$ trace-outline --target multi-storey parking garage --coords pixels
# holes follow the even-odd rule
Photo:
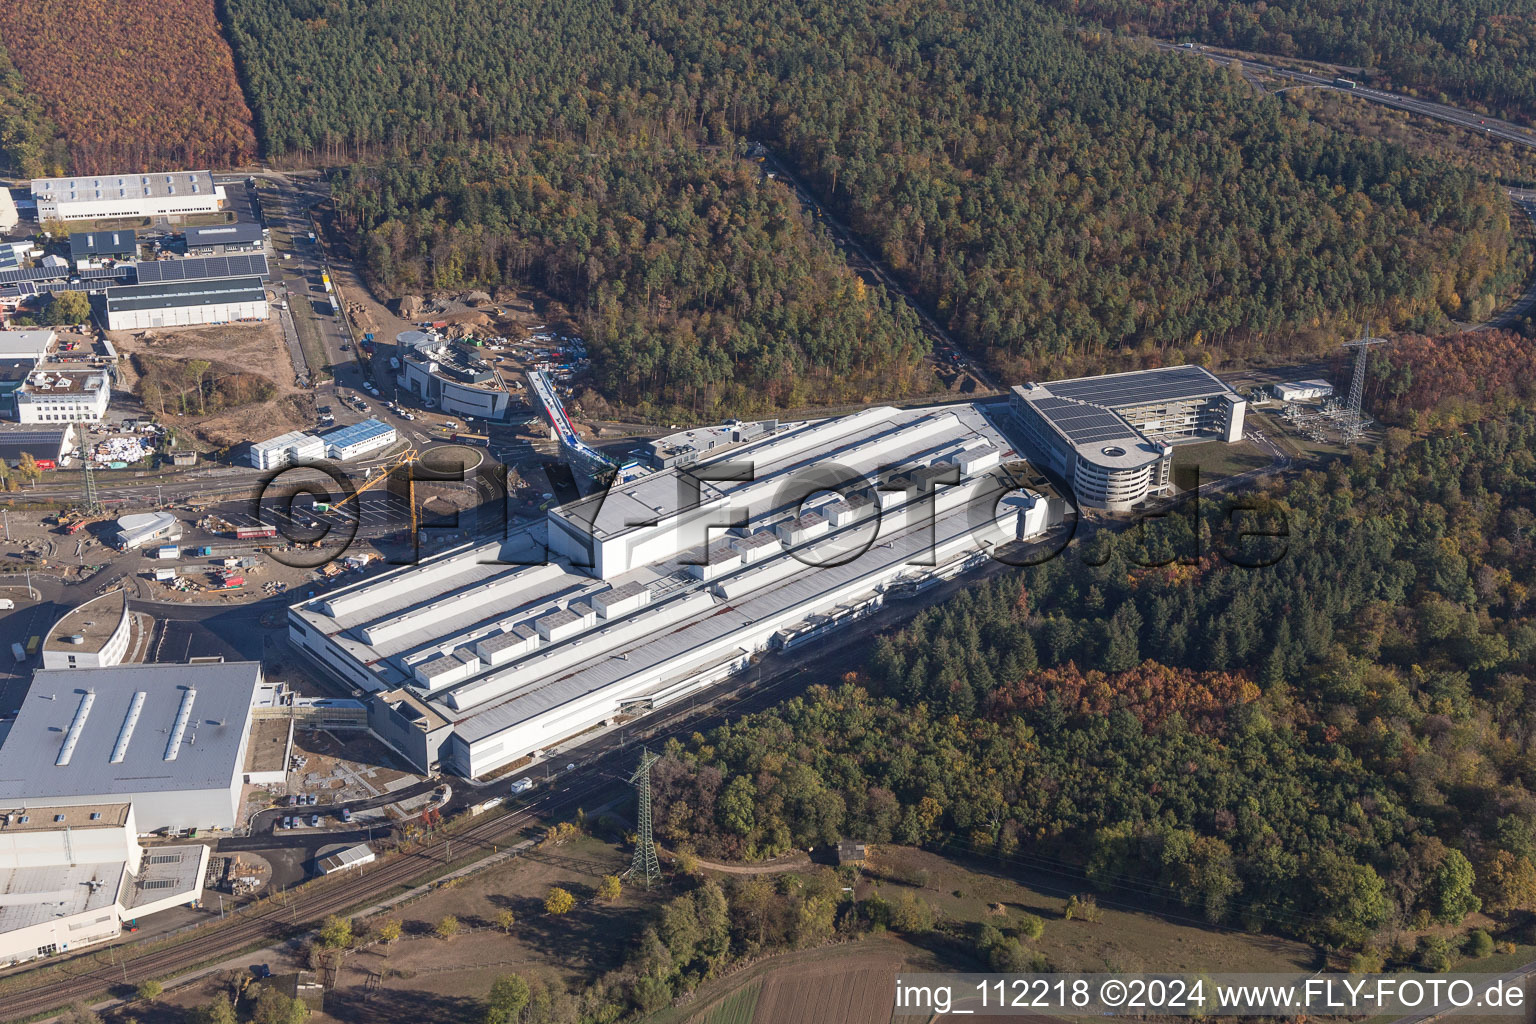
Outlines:
[[[979,407],[966,405],[906,410],[880,407],[833,420],[781,424],[719,456],[661,470],[552,511],[545,522],[498,543],[474,545],[292,607],[291,639],[337,676],[373,694],[369,720],[374,731],[416,764],[477,776],[519,759],[540,755],[561,741],[625,715],[645,714],[743,668],[758,651],[795,646],[877,608],[888,597],[955,574],[987,557],[989,549],[1038,534],[1063,517],[1060,501],[1020,488],[1012,444]]]
[[[1169,494],[1173,444],[1218,439],[1231,443],[1241,440],[1246,402],[1204,368],[1188,365],[1036,384],[1032,382],[1013,388],[1010,403],[1030,448],[1028,453],[1066,478],[1080,504],[1123,512],[1154,496]]]

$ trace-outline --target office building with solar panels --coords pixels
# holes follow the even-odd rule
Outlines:
[[[1246,401],[1202,367],[1187,365],[1041,383],[1030,382],[1013,388],[1010,403],[1036,461],[1064,477],[1081,505],[1113,511],[1127,511],[1149,498],[1170,494],[1173,445],[1218,439],[1232,444],[1242,438]]]
[[[252,709],[262,685],[261,665],[255,662],[199,662],[188,664],[137,664],[38,670],[0,747],[0,807],[41,806],[69,807],[125,802],[134,804],[140,830],[234,827],[239,820]]]

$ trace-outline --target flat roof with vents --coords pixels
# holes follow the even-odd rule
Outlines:
[[[101,652],[128,614],[127,591],[117,590],[93,599],[72,609],[57,621],[44,640],[44,650],[93,654]]]
[[[240,222],[231,224],[186,228],[185,239],[189,249],[212,245],[241,244],[249,244],[263,241],[262,225],[252,222]]]
[[[156,664],[37,671],[10,733],[0,745],[0,807],[27,800],[183,790],[228,789],[243,766],[242,748],[261,675],[257,662],[221,662],[184,665]]]
[[[70,253],[77,258],[84,256],[134,256],[137,252],[137,236],[133,230],[111,231],[77,232],[69,234]]]
[[[129,802],[57,806],[0,807],[0,835],[18,832],[51,831],[57,829],[107,828],[120,827],[127,822],[131,806]],[[27,821],[20,821],[25,816]]]
[[[205,170],[193,171],[107,174],[35,179],[30,182],[30,191],[34,197],[53,199],[60,204],[91,202],[111,200],[162,198],[170,197],[215,196],[217,192],[211,173]]]

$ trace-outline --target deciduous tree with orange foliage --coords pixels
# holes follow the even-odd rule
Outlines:
[[[41,100],[49,118],[60,127],[68,147],[69,169],[75,173],[154,170],[175,167],[226,167],[247,162],[256,154],[251,115],[240,90],[230,49],[221,33],[212,0],[76,0],[70,4],[0,3],[0,37],[30,92]]]

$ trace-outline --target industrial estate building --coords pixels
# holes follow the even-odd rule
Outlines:
[[[796,646],[867,614],[892,596],[910,593],[980,563],[990,550],[1062,522],[1061,499],[1020,488],[1013,447],[981,406],[899,409],[884,406],[826,421],[781,423],[729,447],[728,466],[712,453],[689,468],[669,467],[557,509],[505,541],[469,546],[290,607],[290,639],[333,675],[369,694],[369,728],[423,771],[435,766],[472,777],[548,749],[588,729],[646,713],[743,669],[759,651]]]
[[[351,425],[338,427],[321,435],[319,439],[324,443],[325,453],[329,458],[342,461],[348,461],[391,446],[397,441],[398,436],[394,427],[375,418],[370,418]]]
[[[495,369],[476,352],[473,346],[447,340],[434,333],[408,330],[397,337],[401,363],[399,378],[402,387],[421,398],[428,408],[436,407],[446,414],[494,420],[505,419],[510,407],[511,394]]]
[[[134,620],[128,604],[128,592],[122,588],[91,599],[73,608],[58,620],[45,638],[42,647],[42,664],[45,669],[107,668],[122,663],[129,650]]]
[[[44,805],[66,807],[132,802],[141,831],[211,828],[232,829],[238,821],[252,706],[263,679],[259,662],[200,662],[191,664],[125,664],[112,667],[38,670],[0,749],[0,807]]]
[[[314,435],[301,431],[291,431],[272,438],[252,444],[249,453],[250,464],[257,469],[272,470],[321,460],[325,454],[325,443]]]
[[[0,460],[11,466],[17,466],[24,454],[29,455],[44,468],[55,467],[61,463],[66,454],[73,448],[68,427],[46,428],[27,428],[5,425],[0,427]]]
[[[264,441],[252,443],[248,460],[254,468],[270,470],[316,462],[326,458],[348,461],[391,446],[399,439],[394,427],[375,418],[370,418],[354,424],[338,427],[319,435],[298,431],[292,431]]]
[[[216,212],[224,206],[225,190],[215,184],[208,170],[137,174],[85,175],[31,180],[31,193],[36,202],[38,222],[151,217],[181,218],[190,215]]]
[[[262,226],[253,222],[239,222],[231,224],[187,228],[184,235],[187,256],[206,256],[262,252],[264,248],[264,236]]]
[[[1170,494],[1172,455],[1174,444],[1215,439],[1233,443],[1242,438],[1246,401],[1202,367],[1189,365],[1014,386],[1009,402],[1023,430],[1032,455],[1067,481],[1080,505],[1125,512],[1149,498]]]
[[[170,512],[151,512],[126,515],[117,520],[117,530],[114,540],[120,550],[133,550],[158,541],[178,541],[182,535],[182,523]]]
[[[123,285],[107,288],[106,320],[108,330],[131,330],[267,319],[269,315],[266,293],[260,276],[215,279],[165,281],[149,284]],[[140,264],[139,271],[141,282],[146,268],[156,264]]]
[[[75,266],[82,269],[90,267],[102,260],[133,259],[137,256],[138,246],[136,233],[131,230],[115,231],[70,233],[69,240],[71,258]]]
[[[107,801],[53,805],[31,800],[21,804],[0,802],[0,966],[68,952],[120,936],[124,922],[199,900],[209,861],[209,846],[200,844],[142,847],[137,839],[143,826],[131,801]]]
[[[99,421],[105,416],[112,392],[106,371],[60,371],[49,369],[38,369],[28,374],[23,385],[13,393],[16,418],[21,424],[92,422]]]
[[[44,327],[44,329],[0,330],[0,360],[25,360],[33,366],[39,365],[53,350],[57,338],[56,331]]]

